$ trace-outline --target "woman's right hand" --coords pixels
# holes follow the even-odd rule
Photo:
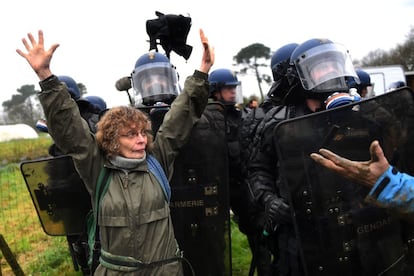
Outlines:
[[[52,75],[50,68],[50,63],[53,55],[55,51],[59,46],[59,44],[54,44],[46,51],[44,47],[44,38],[43,31],[39,29],[38,34],[38,41],[36,41],[32,34],[28,32],[28,37],[30,44],[24,37],[22,40],[23,44],[28,52],[26,53],[19,49],[16,49],[16,52],[21,56],[26,59],[41,81],[47,78]]]

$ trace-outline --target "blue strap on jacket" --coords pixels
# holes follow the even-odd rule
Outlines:
[[[148,155],[147,158],[148,167],[150,172],[154,174],[158,181],[160,183],[167,201],[168,202],[170,202],[171,194],[171,190],[168,179],[167,178],[165,173],[157,159],[152,155]]]

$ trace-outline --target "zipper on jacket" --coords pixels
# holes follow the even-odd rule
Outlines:
[[[127,189],[128,188],[129,180],[129,173],[126,171],[124,171],[124,180],[122,184],[124,189]]]

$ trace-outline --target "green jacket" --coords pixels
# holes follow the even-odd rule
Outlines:
[[[161,187],[153,174],[149,173],[146,162],[141,163],[138,167],[128,172],[114,168],[107,160],[105,155],[98,146],[95,136],[90,132],[87,123],[81,118],[77,105],[71,98],[66,88],[54,75],[53,76],[39,83],[42,89],[38,95],[48,123],[49,132],[58,147],[66,154],[72,156],[77,170],[91,196],[93,207],[94,203],[96,181],[102,167],[106,166],[112,170],[111,180],[108,189],[101,202],[98,217],[102,249],[111,254],[132,257],[145,263],[155,262],[175,257],[178,249],[176,242],[168,204],[165,198]],[[169,179],[172,177],[174,160],[180,149],[188,140],[193,126],[200,117],[206,106],[209,92],[207,79],[208,75],[196,70],[193,75],[186,79],[183,91],[174,101],[170,110],[165,117],[164,122],[156,136],[153,154],[160,163]],[[173,262],[166,265],[143,269],[130,273],[130,275],[182,275],[182,266],[180,262]],[[99,275],[124,275],[129,273],[110,270],[100,265],[94,274]]]

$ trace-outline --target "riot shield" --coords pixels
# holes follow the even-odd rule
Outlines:
[[[180,152],[175,162],[174,173],[171,182],[172,196],[170,206],[172,219],[178,244],[191,265],[196,275],[200,276],[215,275],[213,276],[231,275],[230,236],[229,192],[228,181],[228,159],[226,138],[224,132],[225,128],[224,121],[220,122],[207,117],[205,112],[202,118],[194,127],[189,142]],[[184,263],[184,275],[193,275],[189,266]],[[215,107],[209,104],[206,109]],[[217,125],[211,124],[212,120]]]
[[[90,197],[82,181],[76,171],[71,156],[59,156],[36,160],[22,162],[20,167],[41,224],[45,233],[52,236],[71,235],[75,235],[83,233],[86,228],[86,215],[91,208],[91,204]]]
[[[388,160],[401,171],[414,174],[414,104],[412,91],[406,87],[389,93],[344,106],[281,122],[274,130],[274,140],[278,151],[283,182],[282,189],[286,191],[294,211],[294,226],[299,246],[299,253],[306,275],[414,275],[412,240],[414,236],[413,225],[409,220],[403,219],[394,212],[367,204],[364,200],[370,189],[346,180],[314,162],[309,155],[322,147],[329,149],[347,158],[354,160],[370,160],[369,145],[374,139],[378,139]]]

